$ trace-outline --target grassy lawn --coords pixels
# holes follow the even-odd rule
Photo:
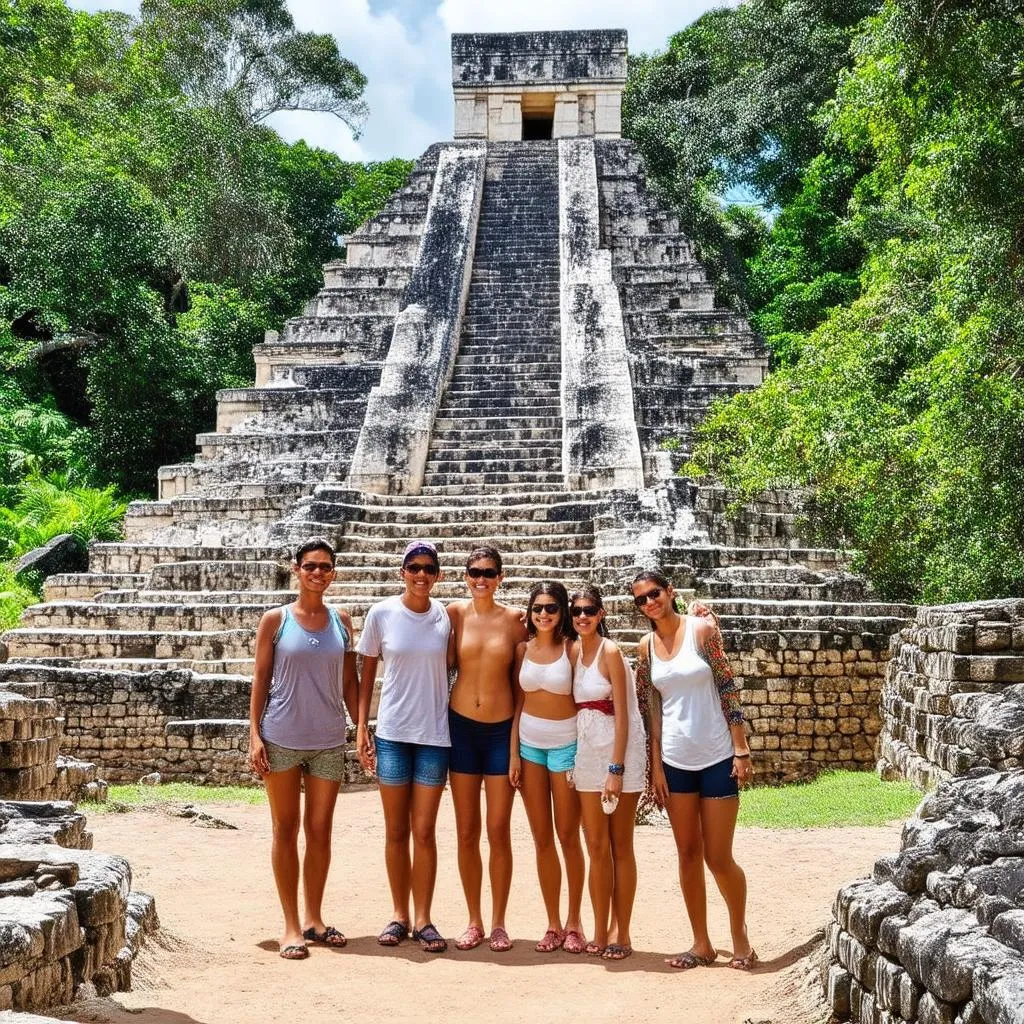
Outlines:
[[[824,774],[812,783],[756,788],[742,794],[739,816],[739,825],[782,829],[793,828],[859,826],[879,825],[909,817],[922,798],[922,794],[907,782],[882,782],[874,772],[837,771]]]
[[[746,792],[742,795],[739,818],[739,825],[782,829],[879,825],[909,817],[923,796],[918,790],[904,782],[883,782],[872,772],[839,771],[821,775],[815,782],[781,787],[759,787]],[[87,804],[82,808],[91,814],[171,804],[238,803],[255,805],[267,802],[263,787],[212,787],[181,783],[169,783],[157,786],[115,785],[110,786],[108,805]]]

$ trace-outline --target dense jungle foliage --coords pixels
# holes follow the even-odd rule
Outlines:
[[[340,255],[338,239],[378,210],[407,176],[411,165],[402,159],[361,166],[300,142],[289,146],[264,122],[274,112],[299,109],[331,112],[356,132],[365,116],[362,72],[340,54],[334,37],[297,32],[283,0],[143,0],[139,18],[113,12],[90,14],[70,10],[61,0],[0,0],[0,484],[0,596],[8,620],[28,597],[11,575],[9,559],[64,531],[97,538],[116,537],[127,494],[152,494],[157,466],[191,456],[195,435],[214,421],[216,389],[252,383],[251,346],[301,308],[321,284],[321,264]]]
[[[748,496],[767,486],[809,487],[814,496],[811,523],[821,540],[857,548],[860,566],[884,596],[933,602],[1024,594],[1024,2],[1011,0],[749,0],[737,7],[709,13],[670,39],[666,52],[632,61],[625,107],[625,133],[637,141],[662,192],[679,210],[717,276],[721,292],[749,313],[772,352],[773,372],[764,387],[719,404],[703,426],[689,472],[716,476]],[[720,196],[753,195],[761,205],[723,205]]]

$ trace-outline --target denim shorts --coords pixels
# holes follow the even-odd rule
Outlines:
[[[469,718],[449,709],[449,728],[452,745],[449,768],[451,772],[473,775],[507,775],[509,770],[510,746],[512,719],[496,722],[482,722]]]
[[[552,772],[564,772],[574,769],[577,746],[577,741],[560,747],[545,749],[539,748],[520,742],[520,754],[521,758],[543,766]]]
[[[739,791],[737,779],[731,775],[734,760],[731,756],[706,768],[695,770],[680,769],[662,761],[670,793],[686,794],[699,793],[700,797],[714,799],[721,798],[738,797]]]
[[[304,774],[336,782],[343,782],[345,775],[345,745],[322,749],[304,750],[280,746],[263,740],[271,773],[289,770],[300,765]]]
[[[406,785],[410,783],[434,787],[442,786],[446,783],[450,752],[449,747],[393,741],[376,735],[375,740],[378,782],[382,785]]]

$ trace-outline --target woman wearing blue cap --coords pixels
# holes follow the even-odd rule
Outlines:
[[[369,610],[356,651],[364,657],[359,685],[357,751],[365,770],[376,769],[385,820],[385,859],[393,903],[392,919],[377,937],[381,946],[396,946],[411,933],[426,952],[442,953],[448,945],[431,921],[431,905],[436,875],[436,818],[448,770],[450,742],[448,720],[448,668],[455,660],[450,621],[443,605],[429,595],[441,575],[436,546],[418,539],[404,549],[401,572],[406,592],[378,603]],[[379,659],[384,665],[374,742],[368,730],[370,704]]]

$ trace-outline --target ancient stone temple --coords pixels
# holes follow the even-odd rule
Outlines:
[[[911,609],[879,602],[846,570],[844,553],[803,546],[791,495],[767,495],[756,505],[727,516],[728,494],[675,476],[710,402],[762,382],[767,355],[743,317],[721,306],[678,221],[648,187],[640,154],[619,132],[627,37],[622,31],[455,35],[451,44],[456,138],[430,146],[386,208],[347,239],[346,260],[324,267],[324,286],[300,315],[255,347],[255,386],[219,392],[216,428],[198,436],[195,461],[160,469],[158,500],[131,505],[122,542],[93,544],[88,573],[50,577],[45,596],[4,639],[0,686],[62,705],[65,749],[97,763],[108,779],[133,779],[157,769],[167,777],[220,781],[245,779],[246,718],[254,631],[261,612],[291,599],[290,552],[310,535],[327,536],[340,551],[338,577],[329,597],[350,609],[358,629],[369,604],[398,591],[398,556],[411,537],[436,539],[449,577],[435,591],[442,599],[462,595],[461,567],[471,546],[492,542],[506,555],[505,600],[517,602],[537,578],[595,582],[604,589],[617,637],[629,648],[641,629],[628,597],[628,582],[639,566],[663,565],[680,586],[714,602],[741,682],[764,778],[812,776],[821,766],[871,767],[880,724],[879,694],[889,638],[909,620]]]

